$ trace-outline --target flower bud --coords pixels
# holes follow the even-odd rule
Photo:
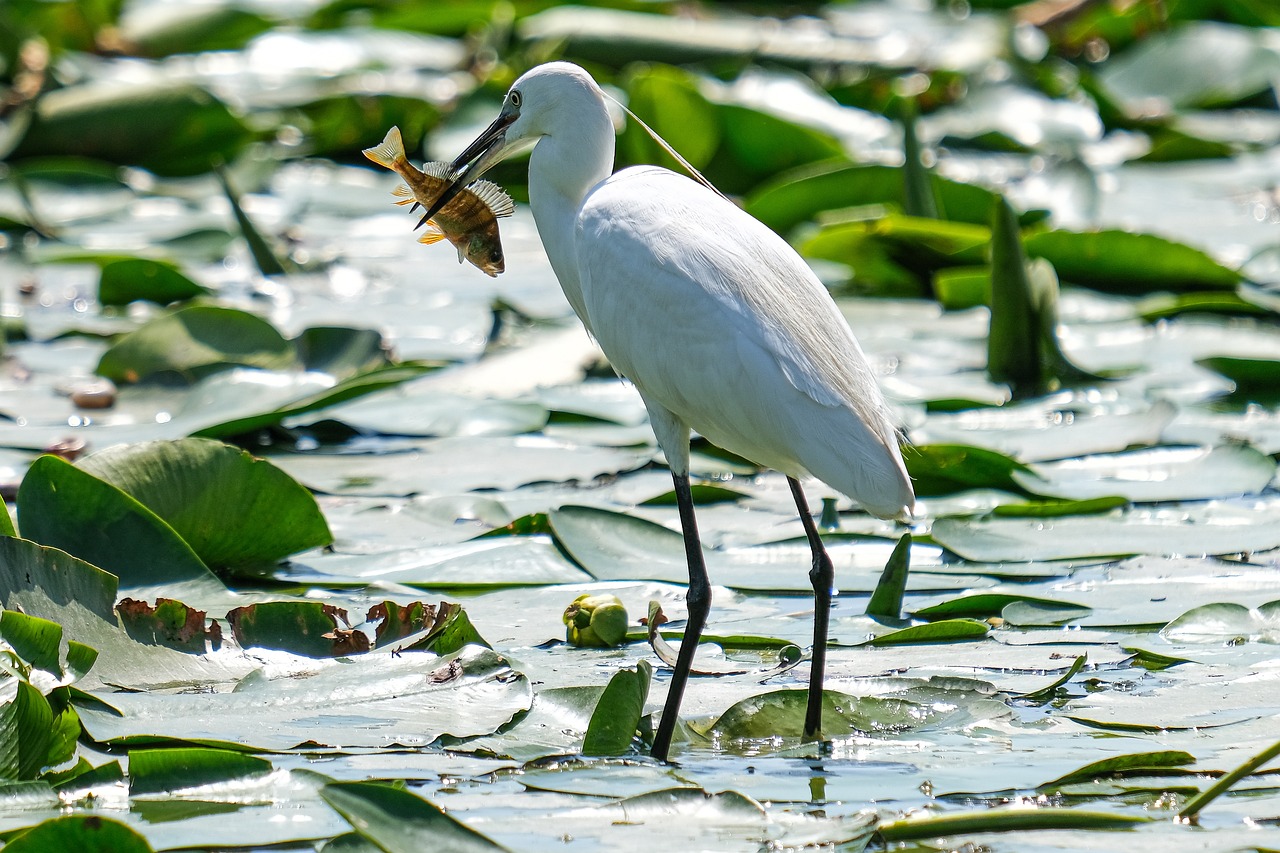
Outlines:
[[[628,622],[628,617],[622,602],[613,594],[584,594],[575,599],[564,611],[563,621],[566,626],[566,638],[569,643],[581,647],[612,647],[621,644],[625,638]]]

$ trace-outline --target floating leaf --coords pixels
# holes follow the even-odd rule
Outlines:
[[[987,488],[1025,494],[1024,488],[1013,476],[1018,472],[1034,477],[1032,470],[1010,457],[995,451],[964,445],[942,444],[909,446],[903,455],[918,496],[927,497],[951,494],[971,488]]]
[[[969,560],[984,562],[1048,560],[1093,557],[1114,557],[1137,554],[1168,555],[1216,555],[1269,550],[1280,546],[1280,529],[1260,523],[1268,511],[1265,507],[1249,508],[1208,506],[1175,513],[1133,510],[1120,515],[1073,517],[1046,520],[1001,518],[982,521],[948,518],[936,520],[930,533],[937,543]]]
[[[122,306],[138,300],[145,300],[163,305],[207,295],[210,291],[182,274],[173,264],[142,258],[125,258],[107,263],[102,267],[98,287],[98,300],[102,305]]]
[[[1079,232],[1056,230],[1028,235],[1023,242],[1027,255],[1047,259],[1063,281],[1108,292],[1138,294],[1160,291],[1235,290],[1242,280],[1241,274],[1220,264],[1198,249],[1157,236],[1114,230]]]
[[[112,447],[84,458],[78,467],[120,488],[168,523],[191,547],[207,565],[229,571],[272,564],[292,554],[329,544],[333,538],[312,494],[270,462],[218,441],[192,438],[175,441],[159,441]]]
[[[1148,752],[1115,756],[1095,761],[1061,776],[1038,787],[1042,791],[1052,791],[1067,785],[1099,778],[1123,775],[1142,775],[1182,767],[1196,762],[1195,757],[1185,751],[1166,750],[1154,752]]]
[[[310,657],[337,657],[367,652],[370,646],[368,637],[360,631],[350,629],[346,611],[328,604],[311,601],[281,601],[260,603],[233,609],[225,615],[238,644],[244,648],[258,647],[283,650]]]
[[[1274,396],[1280,388],[1280,360],[1231,356],[1214,356],[1197,360],[1197,363],[1227,377],[1235,383],[1237,394],[1261,394]]]
[[[177,790],[199,787],[267,774],[272,771],[271,762],[263,758],[234,751],[204,748],[133,749],[129,757],[129,795],[166,794]]]
[[[813,165],[782,174],[762,186],[749,196],[745,205],[748,212],[777,231],[786,232],[823,211],[875,204],[904,205],[903,170],[899,167],[832,163]],[[956,182],[931,174],[930,183],[942,213],[950,220],[978,225],[987,225],[994,195],[988,190],[976,185]]]
[[[387,853],[417,853],[425,849],[449,850],[458,853],[491,853],[506,849],[447,814],[434,804],[401,788],[368,782],[330,783],[320,790],[321,797],[337,811],[363,836],[374,842]]]
[[[1173,641],[1195,643],[1220,643],[1237,644],[1247,642],[1274,644],[1280,643],[1280,601],[1273,601],[1254,608],[1232,603],[1214,603],[1196,607],[1173,620],[1160,631],[1162,635]]]
[[[410,638],[410,642],[403,647],[403,651],[431,651],[439,655],[451,654],[469,645],[475,645],[490,648],[490,644],[485,641],[472,624],[466,611],[460,604],[449,602],[443,602],[435,609],[434,620],[423,629],[423,637],[416,639]]]
[[[1274,76],[1280,72],[1280,52],[1266,42],[1258,29],[1204,21],[1182,24],[1162,32],[1154,32],[1104,65],[1099,74],[1099,83],[1134,116],[1160,115],[1175,109],[1194,107],[1211,108],[1225,106],[1270,89]]]
[[[196,654],[204,654],[208,647],[215,651],[221,646],[222,634],[219,624],[214,620],[206,629],[206,613],[172,599],[158,598],[155,605],[130,598],[123,598],[116,607],[123,627],[130,637],[142,643],[163,645],[176,650]]]
[[[11,853],[45,853],[57,850],[81,853],[152,853],[153,849],[142,836],[120,821],[95,815],[68,815],[45,821],[10,838],[5,847]]]
[[[97,367],[97,373],[116,382],[133,383],[160,372],[174,372],[192,380],[210,372],[238,365],[275,369],[288,369],[297,366],[296,352],[269,322],[255,315],[235,309],[210,305],[195,305],[158,317],[118,340],[104,353]]]
[[[39,100],[34,121],[13,157],[73,155],[124,165],[135,165],[159,174],[178,176],[206,173],[215,161],[230,162],[249,140],[250,134],[245,125],[208,91],[174,82],[134,85],[115,83],[84,83],[49,92]]]
[[[634,669],[623,669],[612,676],[592,714],[582,747],[582,753],[589,756],[622,755],[630,750],[643,714],[652,676],[652,666],[646,661],[640,660]]]
[[[985,638],[989,631],[989,626],[981,621],[962,619],[946,619],[925,624],[911,626],[890,632],[865,641],[862,645],[880,647],[924,643],[964,642]]]
[[[19,490],[17,501],[25,538],[63,550],[116,575],[125,587],[192,581],[222,587],[189,545],[165,522],[124,491],[52,455],[39,456],[28,471]]]

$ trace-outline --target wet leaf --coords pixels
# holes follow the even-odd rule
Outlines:
[[[863,645],[880,647],[922,643],[964,642],[985,638],[990,628],[986,623],[974,620],[959,618],[953,618],[902,628],[873,638],[864,642]]]
[[[1176,109],[1191,107],[1222,107],[1268,89],[1275,74],[1280,72],[1280,53],[1267,44],[1258,30],[1205,21],[1184,24],[1150,36],[1106,64],[1100,71],[1099,82],[1135,116],[1160,115]]]
[[[294,348],[267,321],[247,312],[211,305],[195,305],[157,318],[121,338],[104,353],[96,369],[99,374],[119,383],[132,383],[156,374],[174,372],[192,381],[213,371],[238,365],[271,369],[289,369],[298,365]]]
[[[1253,394],[1274,395],[1280,386],[1280,360],[1231,356],[1214,356],[1198,360],[1198,363],[1227,377],[1235,383],[1237,394]]]
[[[1024,487],[1013,477],[1016,472],[1031,475],[1031,469],[1004,454],[972,446],[947,444],[928,444],[910,446],[903,455],[918,496],[924,497],[950,494],[970,488],[988,488],[1024,494]]]
[[[1031,519],[996,519],[977,521],[950,518],[938,519],[930,533],[937,543],[967,559],[981,561],[1019,561],[1121,556],[1136,554],[1171,555],[1227,554],[1280,548],[1280,531],[1256,526],[1266,508],[1208,507],[1178,513],[1132,510],[1122,515],[1071,517],[1043,521]]]
[[[135,749],[129,755],[129,791],[131,796],[165,794],[181,789],[194,788],[267,774],[272,771],[271,762],[263,758],[233,751],[203,748]]]
[[[5,847],[12,853],[43,853],[55,850],[77,851],[77,853],[152,853],[153,849],[143,837],[120,821],[95,815],[68,815],[45,821],[12,838]]]
[[[589,756],[620,755],[630,751],[643,715],[652,676],[652,666],[646,661],[640,660],[634,669],[623,669],[612,676],[592,714],[582,746],[582,753]]]
[[[210,567],[233,572],[250,567],[274,563],[292,554],[329,544],[333,537],[313,495],[272,463],[220,442],[194,438],[116,446],[84,458],[78,467],[122,489],[169,524]]]
[[[823,211],[877,204],[904,206],[903,170],[899,167],[831,163],[809,166],[779,175],[752,193],[745,202],[747,211],[776,230],[784,233]],[[956,182],[931,174],[930,181],[942,214],[952,221],[986,226],[994,195],[990,191],[975,185]]]
[[[410,637],[408,643],[402,647],[404,651],[432,651],[439,655],[453,654],[468,645],[473,645],[491,648],[474,627],[465,609],[460,604],[449,602],[442,602],[435,610],[434,619],[423,629],[421,638]]]
[[[370,647],[368,636],[359,631],[352,630],[345,610],[321,602],[284,601],[260,603],[234,609],[225,614],[237,643],[244,648],[258,647],[288,651],[308,657],[337,657],[367,652]]]
[[[214,621],[206,628],[206,613],[172,599],[158,598],[153,606],[144,601],[124,598],[115,606],[123,627],[130,637],[142,643],[163,645],[176,650],[196,654],[203,654],[210,649],[216,651],[221,647],[222,633],[218,622]]]
[[[208,91],[192,86],[172,83],[129,85],[117,83],[85,83],[47,93],[38,103],[35,118],[13,157],[72,155],[97,159],[117,164],[138,166],[163,175],[190,175],[206,172],[215,161],[231,161],[250,139],[248,128]]]
[[[109,262],[102,267],[98,287],[98,301],[104,305],[125,305],[137,300],[144,300],[164,305],[209,294],[208,288],[198,284],[183,274],[173,264],[142,258],[127,258]]]
[[[62,627],[56,623],[12,610],[5,610],[0,615],[0,635],[20,658],[33,666],[61,679],[63,674],[60,662],[61,656]]]
[[[196,582],[217,587],[221,585],[198,556],[170,525],[122,490],[52,455],[39,457],[24,478],[18,494],[18,505],[25,537],[45,545],[54,546],[116,575],[125,587],[182,582]]]
[[[1131,775],[1144,775],[1149,773],[1183,767],[1195,763],[1196,759],[1189,753],[1183,751],[1168,750],[1164,751],[1138,753],[1111,757],[1090,763],[1080,768],[1039,786],[1039,790],[1051,791],[1074,783],[1098,778]]]
[[[321,797],[343,816],[360,834],[388,853],[416,853],[427,847],[464,853],[489,853],[506,849],[447,814],[431,802],[400,788],[367,782],[347,782],[327,784],[320,792]]]
[[[896,734],[914,729],[934,713],[913,702],[875,697],[857,697],[824,689],[822,707],[822,733],[829,738],[858,734],[865,736]],[[761,694],[744,699],[721,714],[709,731],[712,736],[724,739],[743,739],[800,738],[803,734],[807,697],[807,690],[781,690]]]
[[[1273,601],[1254,608],[1232,603],[1214,603],[1196,607],[1173,620],[1161,630],[1161,634],[1170,640],[1192,643],[1226,643],[1232,645],[1250,642],[1269,644],[1280,643],[1280,601]]]
[[[1235,290],[1242,280],[1241,274],[1218,263],[1203,252],[1190,246],[1153,235],[1113,230],[1082,232],[1055,230],[1028,235],[1023,242],[1028,255],[1048,260],[1063,281],[1113,293],[1140,294],[1160,291]]]
[[[896,620],[900,619],[902,614],[902,604],[910,567],[910,551],[912,540],[911,533],[905,533],[900,539],[888,561],[865,610],[867,616]]]

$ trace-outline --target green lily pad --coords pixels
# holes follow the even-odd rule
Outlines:
[[[1276,463],[1271,458],[1246,445],[1223,445],[1211,449],[1161,447],[1124,453],[1102,455],[1031,465],[1032,475],[1016,471],[1012,476],[1023,488],[1041,495],[1073,500],[1087,500],[1116,496],[1135,502],[1212,499],[1256,494],[1262,491],[1276,475]]]
[[[89,456],[78,464],[81,469],[123,490],[169,524],[209,567],[231,571],[277,562],[291,554],[330,544],[333,538],[313,496],[282,470],[237,448],[217,441],[193,438],[112,447]]]
[[[345,610],[316,601],[289,601],[285,602],[264,602],[233,609],[226,615],[237,643],[243,648],[257,647],[289,651],[303,656],[320,658],[362,654],[370,649],[370,640],[364,633],[352,629]]]
[[[251,138],[248,128],[221,102],[206,90],[188,85],[165,83],[132,85],[115,82],[72,85],[40,98],[33,123],[12,157],[72,155],[118,164],[139,166],[159,174],[178,176],[204,173],[214,162],[230,162]]]
[[[426,848],[445,849],[459,853],[493,853],[507,849],[473,830],[432,803],[401,788],[369,782],[345,782],[326,785],[320,792],[321,797],[350,822],[357,832],[388,853],[416,853]]]
[[[183,274],[173,264],[142,258],[126,258],[109,262],[102,267],[98,287],[98,301],[104,305],[126,305],[137,300],[144,300],[164,305],[210,294],[209,289],[198,284]]]
[[[79,853],[152,853],[153,849],[141,835],[120,821],[95,815],[69,815],[45,821],[22,832],[8,841],[5,847],[13,853],[44,853],[55,850],[73,850]]]
[[[917,496],[925,497],[946,495],[973,488],[989,488],[1021,494],[1027,493],[1015,475],[1020,473],[1033,480],[1035,476],[1031,469],[1012,458],[996,451],[965,445],[927,444],[908,447],[903,456],[914,485]]]
[[[1280,546],[1280,528],[1264,521],[1274,508],[1264,505],[1245,508],[1207,505],[1175,511],[1136,509],[1121,515],[1074,517],[1047,520],[999,518],[982,521],[950,518],[939,519],[930,530],[935,542],[969,560],[984,562],[1046,560],[1093,557],[1113,557],[1138,554],[1165,555],[1215,555],[1266,551]]]
[[[1280,388],[1280,360],[1231,356],[1213,356],[1197,360],[1197,363],[1229,378],[1235,383],[1237,393],[1244,394],[1260,393],[1274,396]]]
[[[294,349],[269,322],[255,315],[234,309],[210,305],[195,305],[157,318],[121,338],[104,353],[96,369],[99,374],[116,382],[131,383],[161,372],[172,372],[193,379],[213,371],[236,365],[275,369],[289,369],[297,366],[297,357]]]
[[[18,511],[24,537],[43,544],[54,546],[115,574],[126,588],[164,583],[193,582],[222,586],[202,560],[171,526],[121,489],[52,455],[37,458],[24,478],[18,494]]]
[[[176,790],[198,787],[266,774],[272,771],[271,762],[263,758],[234,751],[194,747],[190,748],[147,749],[131,751],[129,765],[129,795],[167,794]]]
[[[1112,230],[1085,232],[1054,230],[1030,235],[1023,239],[1027,255],[1048,259],[1062,280],[1103,291],[1126,294],[1141,294],[1163,291],[1179,292],[1217,290],[1234,291],[1243,280],[1240,273],[1222,265],[1198,249],[1154,235]]]

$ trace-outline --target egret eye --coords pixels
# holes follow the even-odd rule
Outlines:
[[[517,90],[512,90],[509,95],[510,104],[516,108],[520,108],[522,103],[522,98],[521,93]]]

